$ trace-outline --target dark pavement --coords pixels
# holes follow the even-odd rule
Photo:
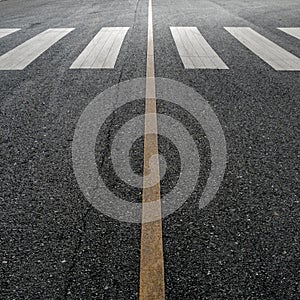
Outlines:
[[[237,0],[189,1],[153,0],[153,15],[156,76],[176,80],[193,88],[208,101],[221,123],[226,139],[228,155],[224,180],[214,200],[202,209],[198,210],[198,202],[203,188],[201,180],[192,195],[178,211],[163,220],[163,235],[167,299],[300,299],[300,268],[299,151],[300,73],[296,71],[280,72],[274,70],[227,32],[224,27],[250,27],[296,56],[300,58],[300,40],[278,30],[277,27],[300,27],[300,2],[295,0],[278,1],[274,0],[250,1]],[[72,141],[77,122],[84,109],[99,93],[120,82],[146,76],[147,24],[147,1],[90,1],[0,0],[0,28],[22,28],[17,32],[0,39],[0,56],[10,50],[48,28],[63,27],[76,29],[49,49],[22,71],[0,71],[0,168],[1,172],[0,199],[0,299],[138,299],[139,283],[140,236],[141,225],[120,222],[103,215],[86,200],[78,186],[73,170],[72,159]],[[230,70],[184,70],[170,31],[169,26],[195,26],[227,65]],[[115,68],[111,70],[69,70],[70,66],[100,29],[109,26],[130,27],[121,49]],[[142,173],[143,145],[140,140],[134,147],[132,163],[136,173]],[[132,194],[119,183],[112,182],[112,188],[129,201],[140,200],[139,191],[133,190]],[[178,153],[165,140],[160,150],[175,167]],[[165,177],[162,191],[167,192],[176,180],[176,170]],[[129,115],[140,114],[143,109],[143,102],[137,102],[138,108],[128,107],[121,112]],[[105,165],[108,153],[101,151],[97,159]],[[109,127],[106,136],[108,146],[112,142]],[[158,100],[159,110],[168,109]],[[187,122],[182,114],[182,124]],[[124,120],[116,119],[116,124]]]

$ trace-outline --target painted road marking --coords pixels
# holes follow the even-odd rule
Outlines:
[[[130,27],[106,27],[101,29],[97,35],[93,39],[83,51],[75,61],[70,68],[73,69],[110,69],[114,68],[117,59],[123,42],[126,35]]]
[[[188,69],[229,69],[226,65],[217,54],[210,46],[196,27],[170,27],[171,32],[180,56],[185,68]]]
[[[146,223],[142,222],[141,235],[140,280],[140,287],[139,300],[165,300],[164,266],[161,211],[160,180],[158,150],[157,124],[156,105],[155,77],[154,54],[153,26],[152,11],[152,0],[149,0],[148,15],[148,35],[147,58],[146,91],[145,124],[144,151],[144,165],[143,200],[142,221],[149,219],[151,215],[160,216],[159,220]],[[157,201],[155,207],[150,213],[145,207],[147,202]],[[150,187],[153,178],[157,184]],[[150,167],[150,159],[152,156],[152,162]],[[150,173],[153,176],[145,176]]]
[[[300,59],[282,48],[258,33],[250,28],[246,27],[225,27],[226,30],[250,50],[258,56],[276,70],[281,71],[300,71]]]
[[[41,33],[8,52],[0,57],[0,70],[22,70],[49,48],[54,44],[65,36],[74,29],[72,28],[52,28],[54,29],[49,29]]]
[[[0,38],[4,37],[20,30],[20,28],[0,28]]]
[[[296,27],[292,28],[277,28],[280,30],[292,36],[298,38],[296,39],[300,39],[300,27]]]

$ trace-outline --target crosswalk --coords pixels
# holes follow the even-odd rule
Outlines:
[[[74,29],[72,28],[56,28],[54,29],[49,29],[41,33],[20,45],[5,54],[0,57],[0,70],[22,70],[32,62],[44,52],[54,44]]]
[[[230,65],[224,63],[222,59],[206,40],[197,27],[170,27],[170,32],[174,42],[175,47],[185,69],[213,69],[226,70],[230,68]],[[70,69],[113,69],[115,66],[124,41],[130,28],[128,27],[103,27],[94,37],[88,45],[84,48],[75,61],[71,64]],[[286,50],[249,27],[224,27],[224,34],[229,34],[241,43],[241,47],[245,47],[267,64],[277,71],[300,71],[300,58]],[[74,30],[74,28],[51,28],[42,32],[0,56],[0,70],[23,70],[57,42]],[[300,27],[277,29],[294,38],[300,39]],[[21,28],[0,28],[0,39],[9,35],[16,34]]]
[[[20,28],[7,28],[1,29],[0,27],[0,38],[4,37],[20,30]]]
[[[183,64],[186,69],[229,69],[226,65],[216,53],[210,46],[204,38],[196,27],[170,27],[171,32],[176,45]]]
[[[300,59],[294,55],[285,50],[268,39],[258,33],[252,29],[247,27],[226,27],[225,29],[250,50],[258,56],[276,70],[279,71],[300,71]]]
[[[98,34],[94,38],[84,50],[72,65],[70,69],[97,69],[106,68],[110,69],[114,68],[116,61],[124,39],[129,28],[130,27],[108,27],[106,28],[102,28]]]
[[[300,39],[300,27],[298,28],[277,28],[280,30],[288,34],[297,38],[298,39]]]

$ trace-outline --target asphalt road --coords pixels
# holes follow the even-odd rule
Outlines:
[[[216,196],[207,206],[199,210],[198,203],[206,181],[200,178],[195,190],[180,209],[163,219],[163,238],[165,269],[166,299],[300,299],[299,121],[300,80],[299,71],[276,71],[227,32],[223,27],[250,27],[294,55],[300,58],[300,40],[276,29],[280,27],[300,27],[300,4],[298,0],[275,1],[214,0],[208,1],[184,0],[153,0],[153,21],[156,76],[175,80],[193,88],[208,101],[222,125],[227,145],[227,164],[224,178]],[[0,294],[0,299],[138,299],[141,225],[117,221],[100,212],[87,201],[79,187],[73,171],[72,144],[76,124],[85,108],[99,93],[120,82],[146,76],[147,30],[148,2],[144,0],[134,1],[91,1],[1,0],[0,5],[0,28],[21,28],[21,30],[0,39],[0,56],[46,29],[58,27],[76,28],[21,71],[0,70],[1,133],[0,138],[1,175]],[[110,146],[118,128],[129,119],[144,112],[143,100],[125,107],[106,124],[96,146],[98,168],[110,190],[127,201],[141,202],[141,190],[124,185],[110,167]],[[195,26],[227,65],[229,70],[184,69],[170,31],[169,26]],[[101,27],[130,27],[123,44],[114,69],[69,70],[71,65]],[[195,138],[202,141],[203,169],[201,174],[206,178],[210,167],[208,143],[204,132],[176,107],[170,107],[158,99],[158,112],[174,115],[183,124],[190,126]],[[162,181],[162,193],[167,194],[176,184],[180,171],[180,161],[178,153],[170,141],[161,137],[159,150],[165,157],[169,169]],[[136,174],[142,174],[143,140],[138,140],[132,148],[130,162]]]

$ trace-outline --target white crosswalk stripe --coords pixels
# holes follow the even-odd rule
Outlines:
[[[229,69],[226,65],[216,53],[210,46],[204,38],[196,27],[170,27],[171,32],[183,64],[186,69]]]
[[[0,38],[4,37],[20,30],[20,28],[0,28]]]
[[[45,31],[30,39],[17,47],[6,53],[0,57],[0,70],[22,70],[54,44],[65,36],[73,30],[73,28],[53,28]]]
[[[70,69],[112,69],[114,68],[129,27],[103,27],[86,47],[72,64]],[[208,43],[196,27],[170,27],[171,33],[183,65],[187,69],[228,69],[228,67]],[[229,33],[250,50],[277,71],[300,71],[300,58],[287,51],[265,37],[248,27],[224,27]],[[58,41],[71,32],[75,28],[51,28],[32,38],[1,56],[0,57],[0,70],[22,70]],[[300,39],[300,27],[293,27],[289,28],[277,28],[290,35]],[[0,28],[0,38],[16,32],[21,28]]]
[[[114,68],[115,64],[125,37],[130,27],[105,27],[107,28],[102,28],[99,32],[88,45],[79,56],[75,61],[70,68],[73,69],[110,69]]]
[[[266,38],[255,31],[248,27],[225,27],[226,30],[250,50],[258,56],[276,70],[279,71],[300,71],[300,59]]]
[[[277,28],[280,30],[292,36],[298,38],[296,39],[300,39],[300,27],[296,27],[292,28]]]

